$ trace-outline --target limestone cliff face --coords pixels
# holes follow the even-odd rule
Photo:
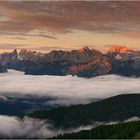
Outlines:
[[[101,55],[100,57],[97,57],[88,63],[86,64],[81,64],[77,66],[73,66],[69,67],[69,69],[68,73],[74,75],[76,75],[82,77],[92,77],[102,75],[108,74],[109,72],[112,68],[112,66],[109,58],[105,55]]]

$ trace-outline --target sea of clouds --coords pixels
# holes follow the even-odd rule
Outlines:
[[[9,70],[8,73],[1,73],[0,76],[0,98],[6,100],[6,95],[12,96],[16,96],[16,97],[20,96],[31,95],[39,97],[45,96],[57,98],[56,100],[51,100],[47,103],[52,104],[60,104],[64,105],[77,104],[83,104],[88,103],[93,99],[100,99],[121,94],[138,93],[140,93],[140,78],[117,76],[119,75],[110,75],[100,76],[92,78],[82,78],[74,76],[51,76],[47,75],[41,76],[26,75],[22,72],[17,71],[13,70]]]
[[[9,70],[8,73],[0,73],[0,100],[7,100],[7,96],[18,97],[25,97],[30,95],[38,98],[45,96],[49,97],[56,98],[56,100],[49,100],[48,103],[53,105],[54,104],[66,105],[77,104],[83,104],[91,102],[91,100],[96,99],[101,99],[121,94],[140,93],[140,78],[126,77],[119,76],[115,75],[110,75],[100,76],[88,79],[89,78],[81,78],[74,76],[47,76],[49,75],[41,76],[26,75],[22,72],[13,70]],[[74,129],[66,130],[56,129],[51,126],[47,120],[42,120],[25,117],[23,119],[13,116],[8,116],[0,115],[0,136],[4,138],[46,138],[50,137],[55,136],[61,133],[65,133],[76,132],[85,129],[90,129],[98,125],[103,124],[113,124],[118,122],[110,122],[106,123],[102,122],[96,122],[89,126],[82,126],[78,128]],[[126,120],[126,122],[140,120],[139,118],[136,117]]]

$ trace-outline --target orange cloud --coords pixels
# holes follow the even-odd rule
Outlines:
[[[77,29],[93,31],[104,32],[116,32],[127,31],[127,29],[132,28],[136,28],[137,24],[138,26],[140,22],[140,15],[139,17],[140,9],[140,1],[130,2],[113,2],[107,1],[109,2],[99,1],[71,1],[67,2],[61,1],[62,2],[52,1],[38,1],[40,2],[34,1],[28,1],[30,2],[25,1],[19,2],[20,1],[15,1],[13,2],[0,2],[0,7],[4,8],[3,16],[7,17],[11,20],[9,21],[1,22],[0,25],[0,29],[3,30],[14,31],[12,30],[19,31],[30,31],[35,29],[39,29],[46,30],[58,33],[63,33],[68,32],[72,29]]]
[[[138,39],[140,36],[140,15],[139,17],[140,9],[140,1],[66,1],[5,1],[0,1],[0,40],[1,44],[13,43],[13,40],[16,48],[17,44],[23,44],[27,47],[33,48],[37,50],[41,50],[45,51],[50,50],[54,48],[58,49],[61,48],[66,49],[77,48],[81,45],[90,45],[97,46],[103,50],[107,48],[106,45],[110,45],[114,44],[131,46],[132,47],[134,46],[138,48],[140,42]],[[9,49],[15,47],[10,45],[6,46],[6,44],[4,48],[8,47]]]

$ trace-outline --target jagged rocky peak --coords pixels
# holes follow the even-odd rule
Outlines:
[[[85,47],[80,47],[82,48],[78,49],[78,52],[82,53],[89,52],[101,52],[99,50],[95,49],[96,48],[91,49],[87,46],[83,46]]]
[[[80,47],[82,48],[78,49],[78,52],[84,53],[85,52],[90,51],[90,50],[87,46],[83,46],[85,47]]]
[[[29,49],[24,48],[20,50],[19,53],[28,53],[33,52]]]
[[[32,53],[36,54],[37,52],[30,49],[29,49],[24,48],[20,50],[19,53],[20,55],[20,53],[23,54],[29,54],[31,53],[34,54]]]
[[[17,54],[17,52],[18,54],[17,49],[14,49],[12,53],[13,54]]]
[[[12,59],[16,60],[18,56],[18,52],[17,49],[14,49],[12,53],[11,54]]]
[[[21,51],[31,52],[31,49],[27,48],[22,48]]]
[[[19,56],[18,54],[19,60],[29,60],[33,58],[36,54],[37,52],[36,51],[32,51],[29,49],[21,49],[19,52]]]
[[[133,50],[125,46],[119,46],[115,45],[117,46],[112,46],[109,50],[108,52],[111,53],[121,53],[132,52]]]

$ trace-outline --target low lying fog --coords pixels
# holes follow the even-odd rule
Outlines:
[[[48,138],[59,135],[59,134],[68,133],[77,132],[81,130],[88,130],[93,128],[97,126],[102,124],[106,125],[115,124],[119,122],[95,122],[94,124],[86,126],[82,126],[74,129],[66,129],[68,130],[57,129],[53,128],[49,123],[43,120],[34,119],[27,117],[25,117],[22,119],[15,117],[6,116],[0,115],[0,137],[3,138],[41,138]],[[134,121],[138,121],[140,120],[138,117],[134,117],[124,121],[127,122]]]
[[[90,126],[82,126],[75,129],[69,129],[65,130],[57,129],[53,128],[49,123],[43,120],[28,118],[30,117],[25,117],[22,119],[16,117],[12,117],[3,115],[0,115],[0,137],[3,138],[47,138],[51,137],[56,136],[59,134],[66,133],[77,132],[81,130],[85,130],[90,129],[98,125],[102,124],[104,123],[101,123],[97,122]]]
[[[33,95],[44,96],[55,97],[59,99],[55,100],[52,100],[48,103],[53,104],[62,104],[66,105],[73,104],[86,103],[90,102],[91,99],[104,98],[120,94],[135,93],[140,93],[140,78],[131,78],[114,75],[110,75],[100,76],[88,79],[84,78],[80,78],[75,76],[47,76],[49,75],[42,76],[24,75],[24,73],[22,72],[17,71],[13,70],[9,70],[8,73],[1,73],[0,76],[0,98],[5,98],[4,96],[8,95],[15,96]]]
[[[51,104],[61,104],[65,105],[76,104],[83,103],[81,104],[87,103],[91,101],[91,99],[95,99],[104,98],[120,94],[140,93],[140,78],[131,78],[114,75],[109,75],[96,77],[88,79],[84,78],[80,78],[75,76],[41,76],[23,75],[25,73],[12,70],[9,70],[8,73],[0,73],[0,99],[6,100],[6,96],[13,96],[17,97],[18,96],[23,97],[27,95],[40,96],[40,97],[45,96],[57,98],[56,100],[49,100],[48,102]],[[22,137],[27,138],[46,138],[54,136],[61,133],[74,132],[84,129],[90,129],[94,127],[103,123],[99,122],[89,126],[80,127],[76,129],[69,130],[65,130],[55,129],[47,122],[43,120],[39,120],[26,117],[20,119],[16,117],[4,116],[0,115],[0,136],[8,138],[18,138]],[[139,118],[135,117],[125,121],[139,120]],[[114,123],[118,122],[111,122],[106,124]]]

